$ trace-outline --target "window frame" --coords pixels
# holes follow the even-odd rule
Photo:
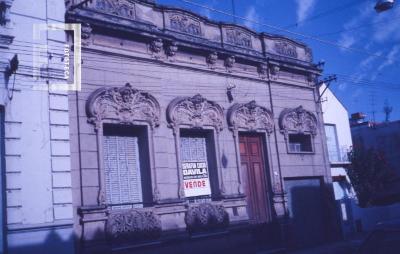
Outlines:
[[[335,136],[336,150],[338,160],[336,161],[331,160],[330,156],[330,152],[328,144],[328,141],[327,144],[327,148],[328,156],[330,163],[339,162],[343,161],[342,160],[342,159],[339,142],[337,131],[336,124],[325,123],[324,125],[325,135],[327,140],[328,138],[329,137],[325,134],[327,133],[326,128],[327,126],[332,127],[333,127]]]
[[[104,137],[107,136],[132,137],[136,137],[137,139],[139,165],[142,197],[142,202],[138,202],[115,204],[109,204],[107,201],[107,205],[111,207],[121,205],[132,205],[131,209],[132,208],[137,208],[133,205],[138,204],[142,204],[144,208],[153,205],[153,194],[151,190],[151,178],[150,153],[148,140],[148,127],[145,125],[125,125],[117,124],[103,123],[102,146],[98,148],[102,150],[102,158],[98,158],[104,162],[105,151],[104,150]],[[103,185],[106,201],[107,199],[107,193],[105,181],[106,178],[105,173],[105,167],[103,163],[102,171],[104,182],[104,187]]]
[[[208,171],[208,175],[210,183],[211,193],[209,197],[212,201],[216,201],[220,199],[221,193],[219,187],[219,173],[217,161],[217,157],[215,137],[214,129],[208,128],[202,129],[184,128],[180,128],[179,133],[179,157],[180,163],[182,166],[181,149],[181,141],[180,143],[182,137],[198,137],[205,138],[206,142],[207,161]],[[185,197],[186,200],[197,202],[195,201],[203,198],[208,196],[200,196],[198,197]],[[183,177],[182,182],[183,184]]]
[[[287,134],[287,142],[286,140],[287,152],[290,154],[313,154],[315,153],[314,144],[314,140],[312,135],[307,133],[299,133],[291,132]],[[295,151],[291,150],[290,145],[291,145],[290,141],[290,137],[291,135],[295,135],[308,137],[309,139],[310,145],[309,143],[311,150],[309,151]]]

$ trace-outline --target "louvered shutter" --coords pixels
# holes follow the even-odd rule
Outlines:
[[[140,163],[138,149],[138,137],[104,136],[103,144],[105,185],[107,202],[108,204],[137,203],[143,203],[141,176],[140,173]],[[141,204],[132,205],[114,206],[116,209],[120,208],[141,207]]]

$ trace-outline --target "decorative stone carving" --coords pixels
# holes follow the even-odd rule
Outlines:
[[[261,77],[266,77],[268,73],[268,65],[264,63],[260,63],[258,66],[258,72]]]
[[[208,100],[203,97],[199,94],[192,97],[179,97],[173,100],[169,105],[167,109],[167,119],[169,123],[170,127],[176,128],[181,125],[185,125],[196,128],[202,128],[206,126],[210,126],[215,128],[218,131],[222,130],[223,126],[223,110],[217,103]]]
[[[203,203],[199,205],[190,205],[185,215],[185,221],[187,228],[188,232],[206,231],[221,228],[226,228],[229,224],[229,216],[222,205],[220,205],[209,203]]]
[[[190,17],[179,14],[174,14],[170,16],[170,25],[171,29],[181,32],[197,36],[201,36],[201,29],[200,22],[197,21]]]
[[[315,82],[316,80],[316,74],[313,73],[309,73],[307,76],[307,77],[308,82]]]
[[[225,63],[225,67],[229,68],[233,68],[234,65],[236,60],[235,61],[235,56],[228,56],[225,60],[224,65]]]
[[[272,65],[270,66],[270,70],[271,78],[276,80],[278,78],[280,70],[280,67],[279,66],[274,64],[275,65]]]
[[[10,11],[12,4],[13,0],[0,0],[0,48],[4,48],[8,49],[10,44],[14,41],[14,36],[11,28],[12,28],[10,20]]]
[[[280,131],[285,135],[289,133],[307,133],[311,134],[315,136],[317,132],[317,119],[314,114],[310,112],[305,110],[302,106],[298,106],[300,107],[284,109],[280,115],[279,119],[279,123]]]
[[[160,53],[163,47],[163,43],[162,39],[158,38],[154,40],[150,43],[150,50],[155,53],[157,54]]]
[[[166,54],[171,57],[175,56],[178,50],[178,48],[177,43],[173,41],[174,42],[172,42],[168,45],[166,50]]]
[[[306,47],[305,50],[305,61],[312,62],[313,60],[312,50],[310,48]]]
[[[207,59],[206,60],[210,68],[214,68],[216,63],[217,63],[218,57],[218,53],[216,52],[211,52],[207,57]]]
[[[252,48],[252,44],[251,37],[250,35],[244,32],[237,29],[227,29],[226,32],[226,42],[234,45],[248,48]]]
[[[90,39],[92,34],[92,30],[93,30],[90,24],[86,23],[82,23],[81,28],[81,33],[82,43],[84,46],[88,46],[90,43]]]
[[[275,42],[275,46],[274,44],[275,50],[278,54],[283,55],[288,57],[297,58],[298,56],[296,48],[296,46],[288,42],[282,41],[278,42]]]
[[[96,9],[106,13],[130,19],[135,19],[135,5],[132,1],[126,0],[120,0],[116,1],[108,0],[96,0],[95,7]]]
[[[129,209],[131,210],[112,211],[109,215],[106,224],[106,230],[108,238],[113,241],[137,241],[151,239],[156,239],[160,237],[162,232],[161,223],[158,217],[153,211],[145,209]]]
[[[273,132],[274,126],[273,115],[271,111],[264,107],[260,106],[254,101],[244,104],[237,103],[229,108],[227,116],[229,125],[232,129],[237,130],[241,129],[242,130],[254,131],[259,130],[265,130],[269,134]]]
[[[146,92],[135,89],[128,83],[124,87],[116,88],[101,88],[92,93],[86,104],[86,110],[88,117],[88,121],[96,125],[101,124],[103,120],[115,121],[119,123],[131,124],[136,121],[140,121],[147,122],[151,127],[155,127],[159,125],[160,109],[159,103],[157,101],[153,96]]]

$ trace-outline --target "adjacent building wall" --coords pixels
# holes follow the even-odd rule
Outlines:
[[[56,33],[50,33],[43,31],[38,39],[34,41],[34,25],[64,22],[65,5],[64,1],[58,0],[47,1],[43,0],[6,0],[11,6],[8,13],[7,31],[13,38],[8,45],[1,44],[1,75],[0,104],[5,108],[5,134],[4,145],[5,175],[6,216],[7,220],[6,231],[6,245],[9,253],[73,253],[72,220],[72,207],[68,108],[68,100],[66,91],[47,91],[48,84],[59,81],[63,66],[61,60],[65,42],[64,32]],[[11,76],[8,82],[2,78],[8,62],[15,54],[19,57],[19,64],[17,72]],[[48,47],[50,52],[45,53],[40,66],[35,66],[33,60],[35,46]]]

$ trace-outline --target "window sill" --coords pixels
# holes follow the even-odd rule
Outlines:
[[[316,153],[314,151],[306,152],[293,152],[295,151],[291,152],[293,151],[288,151],[288,154],[298,154],[303,155],[308,154],[311,155]]]

